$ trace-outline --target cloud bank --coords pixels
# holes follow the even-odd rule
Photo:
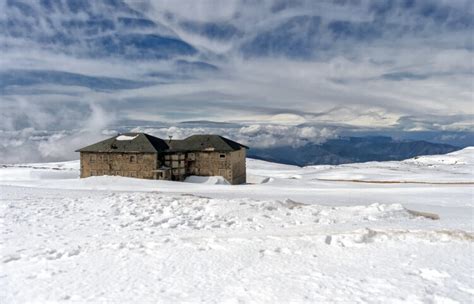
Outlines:
[[[334,136],[343,129],[413,132],[473,132],[474,109],[471,105],[473,88],[473,2],[466,0],[416,0],[266,1],[166,1],[138,1],[134,0],[76,1],[46,0],[37,2],[0,0],[0,128],[3,140],[2,161],[9,161],[15,149],[25,151],[18,160],[26,160],[33,152],[49,160],[65,158],[70,152],[62,152],[68,140],[75,144],[82,138],[92,140],[108,129],[122,129],[163,123],[168,127],[187,120],[207,120],[236,123],[241,127],[222,130],[225,134],[254,145],[274,145],[277,141],[297,146],[307,141],[317,142]],[[56,133],[55,138],[39,144],[34,138]]]

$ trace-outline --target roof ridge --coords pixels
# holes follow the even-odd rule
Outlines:
[[[218,134],[194,134],[184,139],[177,139],[169,141],[143,132],[129,132],[114,136],[77,150],[75,152],[135,152],[156,153],[170,151],[202,151],[210,149],[217,151],[235,151],[244,148],[248,149],[248,147]],[[135,137],[129,140],[123,140],[117,139],[120,135],[133,136]]]

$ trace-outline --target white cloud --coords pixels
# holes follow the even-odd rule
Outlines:
[[[218,134],[247,145],[251,147],[258,147],[291,146],[296,147],[301,146],[307,143],[322,143],[328,139],[337,137],[337,132],[335,128],[310,126],[294,126],[270,124],[254,124],[250,125],[243,125],[240,127],[183,127],[174,126],[165,128],[144,128],[138,127],[131,130],[133,132],[145,132],[165,139],[170,136],[174,139],[182,139],[195,134]]]
[[[74,150],[90,144],[104,138],[107,134],[102,131],[113,121],[113,113],[107,113],[99,106],[91,104],[87,113],[88,118],[78,125],[79,129],[52,131],[48,131],[29,127],[18,130],[0,130],[0,153],[2,156],[1,163],[33,162],[46,161],[69,160],[78,158]]]
[[[0,1],[0,22],[8,18],[38,24],[29,31],[11,36],[0,35],[1,53],[0,72],[22,69],[61,71],[99,77],[111,77],[139,81],[160,82],[144,88],[100,91],[84,87],[54,83],[12,86],[0,91],[0,129],[3,141],[2,147],[12,153],[14,147],[23,147],[25,152],[6,156],[18,159],[30,159],[36,154],[45,159],[58,159],[71,157],[69,145],[80,145],[102,136],[101,130],[114,128],[113,122],[122,123],[127,120],[158,121],[173,123],[185,120],[210,120],[242,123],[245,127],[216,129],[200,128],[172,128],[154,131],[157,135],[183,137],[192,133],[219,132],[252,145],[301,145],[307,141],[316,142],[335,136],[334,130],[323,126],[338,126],[373,129],[473,131],[472,83],[473,79],[472,23],[462,18],[472,16],[468,1],[416,1],[411,9],[403,9],[400,2],[395,2],[391,9],[378,16],[372,7],[384,5],[383,1],[346,1],[344,6],[331,1],[211,1],[131,0],[126,2],[159,25],[155,33],[177,36],[202,50],[198,55],[178,59],[201,60],[218,66],[220,71],[176,79],[167,76],[176,72],[173,60],[129,60],[116,56],[98,58],[88,55],[87,38],[105,34],[100,32],[88,35],[76,28],[70,29],[82,42],[69,47],[64,44],[46,44],[36,35],[54,35],[65,20],[87,21],[89,17],[84,13],[42,11],[37,3],[31,2],[36,15],[26,17],[17,9],[6,8],[6,1]],[[322,16],[321,31],[317,34],[323,47],[315,48],[313,58],[290,58],[281,54],[245,57],[239,48],[257,35],[272,30],[290,17],[302,15]],[[326,27],[330,21],[371,22],[377,19],[380,36],[372,41],[351,39],[334,38]],[[185,21],[205,22],[223,22],[234,26],[242,34],[225,40],[219,40],[201,33],[189,31],[180,25]],[[90,1],[92,11],[98,16],[105,15],[119,31],[128,31],[119,25],[118,18],[128,14],[124,11],[105,11],[102,1]],[[437,17],[419,13],[427,5],[433,5],[441,14]],[[42,132],[53,132],[57,136],[38,139]],[[295,31],[292,35],[304,38],[309,34],[304,31]],[[153,77],[151,73],[162,73],[163,77]],[[391,29],[396,27],[407,29],[402,32]]]

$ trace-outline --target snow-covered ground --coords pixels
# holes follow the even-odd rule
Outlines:
[[[421,157],[400,162],[378,162],[333,166],[296,167],[248,159],[248,185],[231,186],[219,177],[203,178],[193,177],[184,183],[113,177],[78,178],[78,162],[12,165],[0,166],[0,303],[51,302],[175,303],[180,302],[233,303],[346,302],[470,303],[474,301],[474,241],[473,222],[474,148],[468,148],[448,155]],[[439,220],[433,220],[433,214],[439,215]]]

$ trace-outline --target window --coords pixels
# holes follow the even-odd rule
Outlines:
[[[97,155],[93,154],[91,155],[90,156],[90,163],[95,163],[96,161],[96,156]]]
[[[140,155],[140,153],[137,157],[137,161],[140,163],[144,162],[143,161],[143,155]]]
[[[136,156],[135,155],[131,155],[129,159],[130,163],[135,163],[136,161]]]
[[[220,159],[225,159],[226,157],[226,155],[224,154],[220,154],[219,158],[220,156]]]

